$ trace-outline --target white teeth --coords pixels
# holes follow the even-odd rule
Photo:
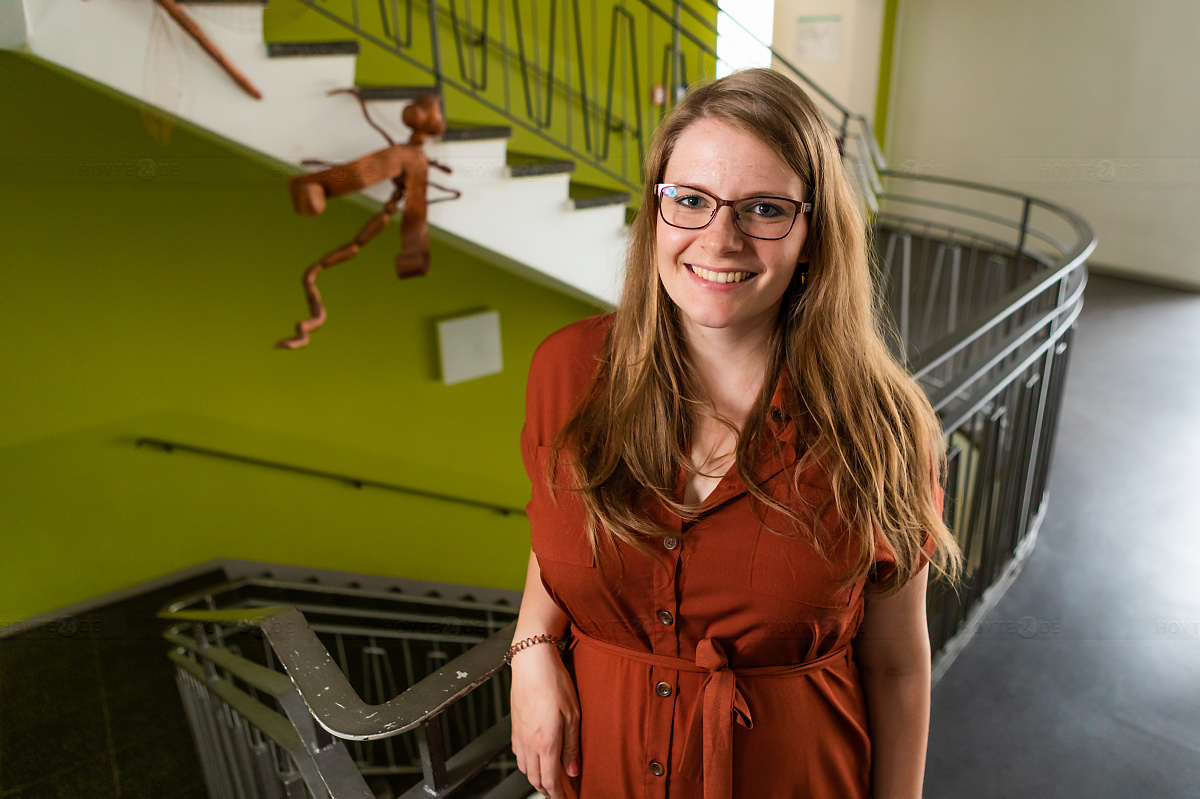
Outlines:
[[[748,272],[715,272],[698,267],[692,266],[690,268],[693,273],[705,280],[710,282],[725,283],[737,283],[742,281],[753,274]]]

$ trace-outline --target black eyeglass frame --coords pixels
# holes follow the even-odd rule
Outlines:
[[[801,201],[786,197],[767,195],[756,195],[732,200],[722,199],[703,189],[685,184],[667,183],[657,183],[655,187],[655,197],[658,205],[659,215],[663,222],[678,229],[691,230],[704,229],[714,220],[721,207],[729,206],[733,215],[733,222],[738,231],[747,236],[759,240],[774,241],[786,238],[794,227],[796,219],[803,214],[810,214],[813,209],[813,202]],[[739,224],[735,204],[754,199],[778,200],[792,203],[796,212],[787,231],[778,237],[768,237],[756,236],[745,231]],[[701,193],[716,200],[716,205],[708,221],[697,227],[686,227],[669,222],[666,218],[662,208],[663,189],[675,187]]]

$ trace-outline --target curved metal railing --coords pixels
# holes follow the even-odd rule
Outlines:
[[[386,591],[255,578],[213,587],[167,605],[158,615],[173,622],[164,635],[172,646],[169,657],[177,666],[177,680],[212,799],[293,796],[368,799],[374,796],[443,797],[464,789],[488,799],[524,799],[532,790],[511,756],[507,674],[502,672],[502,656],[512,639],[520,594],[485,590],[492,598],[431,596],[407,590],[399,579]]]
[[[1028,195],[970,182],[884,170],[880,171],[882,188],[873,225],[877,286],[895,331],[895,348],[926,392],[941,421],[947,446],[947,521],[966,554],[966,579],[958,591],[934,582],[929,595],[930,635],[937,658],[935,677],[943,674],[1020,566],[1033,545],[1047,503],[1046,486],[1074,325],[1082,308],[1087,259],[1097,243],[1088,223],[1068,210]]]

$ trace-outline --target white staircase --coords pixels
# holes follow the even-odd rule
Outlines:
[[[327,96],[330,90],[354,86],[356,55],[269,56],[262,25],[264,6],[258,3],[187,4],[186,10],[230,61],[262,92],[263,100],[251,99],[150,0],[3,0],[0,13],[0,47],[28,52],[182,118],[220,136],[299,169],[302,159],[346,162],[383,148],[387,144],[364,120],[355,98],[345,95]],[[463,192],[460,200],[430,205],[429,220],[433,236],[525,276],[583,298],[611,305],[617,298],[626,242],[625,206],[619,203],[579,209],[569,197],[567,172],[516,177],[506,162],[506,136],[453,140],[448,136],[425,145],[429,157],[454,169],[450,176],[431,169],[430,180]],[[407,100],[371,100],[372,117],[399,142],[406,142],[410,132],[399,120]],[[388,198],[393,186],[388,181],[364,192],[380,204]]]

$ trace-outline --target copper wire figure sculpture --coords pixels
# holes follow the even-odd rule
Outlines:
[[[352,258],[387,226],[402,198],[407,195],[400,223],[402,248],[395,260],[396,274],[401,278],[426,275],[430,268],[430,249],[426,213],[429,202],[426,197],[427,185],[454,195],[433,202],[455,199],[462,195],[459,191],[428,182],[427,175],[429,166],[450,174],[450,168],[428,159],[422,148],[427,137],[442,134],[446,127],[438,99],[432,95],[421,97],[403,110],[402,120],[412,131],[408,144],[398,144],[371,119],[364,98],[356,89],[338,89],[330,94],[347,93],[357,97],[367,122],[388,141],[388,147],[352,162],[331,166],[321,161],[304,161],[305,166],[328,166],[325,170],[292,178],[289,187],[296,212],[303,215],[318,215],[324,210],[327,198],[353,193],[385,180],[391,180],[395,188],[382,210],[366,223],[352,241],[330,252],[306,270],[302,280],[312,317],[296,324],[296,335],[278,342],[276,348],[294,349],[307,345],[310,333],[324,325],[327,314],[315,282],[320,272]]]

